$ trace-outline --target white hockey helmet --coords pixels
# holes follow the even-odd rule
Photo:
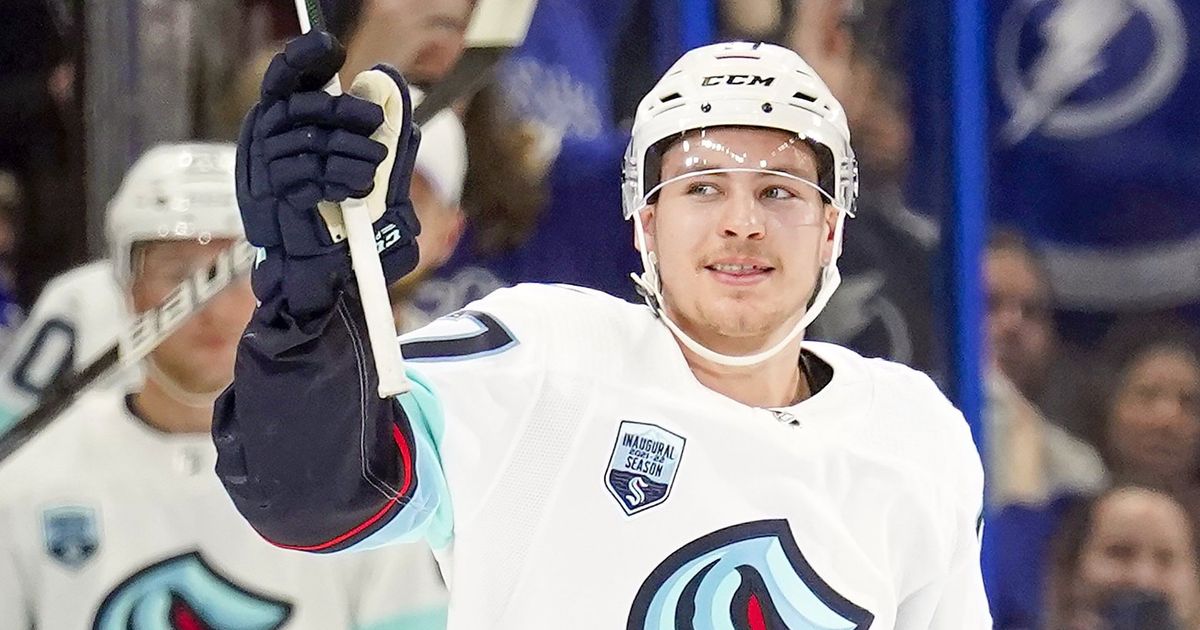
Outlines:
[[[111,259],[120,285],[128,289],[132,281],[132,249],[135,243],[146,241],[181,240],[244,239],[244,232],[236,198],[234,173],[236,157],[236,145],[229,143],[178,143],[158,145],[145,152],[130,168],[117,192],[108,205],[105,226]]]
[[[680,340],[699,355],[725,365],[753,365],[770,358],[798,336],[821,311],[841,281],[836,262],[840,254],[845,216],[853,216],[858,192],[858,170],[844,110],[812,68],[795,52],[776,45],[735,41],[704,46],[685,53],[639,103],[623,165],[622,201],[625,218],[634,220],[645,272],[634,278],[648,302]],[[660,178],[659,167],[662,153],[686,132],[729,126],[763,128],[786,131],[829,153],[825,158],[831,172],[821,174],[820,190],[840,210],[834,234],[833,258],[823,269],[816,291],[803,317],[791,332],[769,349],[749,356],[730,356],[714,352],[688,337],[662,312],[662,295],[655,257],[646,247],[639,212],[649,204]]]

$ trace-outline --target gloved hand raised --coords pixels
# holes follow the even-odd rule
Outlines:
[[[350,285],[351,266],[336,210],[318,207],[319,202],[371,195],[382,202],[372,205],[382,213],[372,217],[385,278],[391,283],[413,269],[418,256],[415,238],[420,229],[407,194],[420,134],[411,121],[411,101],[405,81],[395,70],[383,65],[359,75],[349,95],[331,96],[322,90],[344,61],[344,50],[331,35],[313,31],[291,41],[272,61],[263,80],[261,98],[245,118],[238,143],[237,195],[248,240],[266,251],[252,275],[261,310],[288,313],[301,319],[331,311],[338,294]],[[356,92],[384,105],[353,96]]]

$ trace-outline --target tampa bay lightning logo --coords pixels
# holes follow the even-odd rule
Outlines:
[[[1012,146],[1036,131],[1055,138],[1083,138],[1103,135],[1134,123],[1156,109],[1178,86],[1187,63],[1187,32],[1184,18],[1175,0],[1010,0],[1001,20],[996,42],[997,76],[1000,91],[1011,111],[1003,132],[1005,140]]]
[[[79,569],[95,554],[99,547],[99,534],[94,510],[85,507],[69,506],[46,510],[43,515],[43,528],[46,552],[60,563],[72,569]]]
[[[686,442],[684,438],[672,432],[652,424],[638,422],[622,421],[605,476],[606,487],[627,514],[631,515],[664,502],[669,495]]]
[[[867,630],[875,616],[837,593],[817,575],[799,551],[786,520],[764,520],[737,525],[716,531],[690,543],[668,557],[651,574],[636,594],[626,630]]]
[[[212,569],[196,551],[159,562],[140,571],[119,585],[99,607],[92,630],[277,630],[290,616],[293,608],[290,604],[253,593],[235,584]]]

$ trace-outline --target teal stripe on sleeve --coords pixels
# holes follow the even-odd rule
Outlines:
[[[416,371],[408,368],[407,375],[413,386],[411,392],[396,396],[409,421],[415,445],[415,468],[418,482],[416,491],[409,502],[386,526],[350,548],[356,550],[372,549],[390,544],[416,542],[424,538],[433,549],[442,549],[450,543],[453,533],[453,516],[450,498],[440,460],[440,443],[444,433],[445,420],[443,408],[430,383]]]

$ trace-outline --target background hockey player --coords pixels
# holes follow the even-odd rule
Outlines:
[[[436,550],[451,588],[450,628],[822,628],[983,629],[991,626],[977,562],[982,472],[964,420],[927,378],[905,367],[803,339],[803,331],[837,287],[842,225],[857,195],[855,160],[841,107],[805,62],[781,47],[743,43],[701,47],[683,56],[641,102],[624,166],[624,211],[634,223],[645,271],[637,280],[649,307],[568,286],[526,285],[502,290],[403,338],[415,390],[394,400],[377,399],[348,257],[330,238],[314,209],[319,199],[339,200],[385,186],[387,204],[375,223],[408,231],[379,254],[389,280],[413,268],[415,223],[406,195],[415,136],[402,130],[393,169],[375,173],[385,149],[366,138],[382,121],[380,108],[349,96],[329,97],[318,90],[343,62],[333,38],[313,32],[290,43],[265,76],[262,101],[249,113],[239,144],[239,202],[250,241],[265,249],[253,281],[259,305],[241,342],[235,381],[218,401],[214,427],[219,474],[238,508],[264,537],[283,547],[327,553],[425,537]],[[361,79],[404,89],[400,77],[384,69]]]
[[[101,630],[135,628],[310,628],[316,630],[380,627],[422,630],[444,626],[445,592],[429,551],[413,545],[337,558],[306,556],[269,546],[238,516],[212,472],[216,453],[208,437],[214,397],[231,379],[237,341],[255,303],[247,280],[233,284],[152,352],[144,365],[145,380],[139,391],[127,396],[109,389],[84,398],[0,469],[0,628],[94,628]],[[156,306],[185,278],[243,240],[233,186],[234,146],[187,144],[153,148],[134,165],[109,213],[112,268],[133,313]]]
[[[81,369],[112,345],[122,327],[128,325],[126,302],[115,279],[110,260],[102,259],[68,271],[49,282],[29,315],[7,347],[0,347],[0,434],[34,406],[53,380],[69,369]],[[409,331],[429,321],[430,317],[410,303],[410,297],[424,278],[439,266],[452,254],[464,226],[461,198],[467,162],[465,137],[461,122],[452,111],[440,112],[421,128],[427,145],[417,153],[412,190],[414,208],[423,227],[419,268],[390,288],[398,328]],[[145,195],[134,178],[130,180],[120,195],[116,196],[109,207],[136,204],[139,200],[130,197]],[[102,386],[130,388],[140,382],[139,370],[127,370]],[[121,215],[120,211],[108,214],[106,232],[110,241],[121,240],[125,226],[112,225],[112,217]]]

